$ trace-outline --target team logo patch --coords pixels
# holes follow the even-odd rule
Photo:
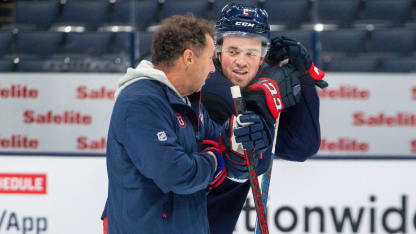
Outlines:
[[[243,9],[243,15],[248,16],[249,11],[247,10],[249,9]]]
[[[157,134],[158,140],[161,141],[166,141],[167,140],[167,136],[165,132],[166,131],[159,131]]]
[[[181,128],[186,128],[186,123],[184,119],[180,113],[176,113],[176,116],[177,118]]]

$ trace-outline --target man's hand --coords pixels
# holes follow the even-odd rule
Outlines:
[[[214,141],[210,140],[203,140],[200,149],[200,153],[206,153],[210,155],[214,159],[215,163],[215,172],[213,177],[208,187],[209,190],[218,186],[221,184],[227,175],[227,170],[225,167],[224,158],[223,160],[222,152],[220,151],[218,143]]]
[[[221,138],[219,144],[220,151],[223,152],[225,164],[228,172],[228,177],[233,180],[236,179],[240,180],[241,179],[246,180],[248,177],[247,160],[244,150],[252,151],[256,157],[255,158],[255,163],[266,161],[261,159],[263,159],[262,153],[271,147],[271,131],[262,117],[252,112],[245,112],[237,116],[233,115],[224,125],[224,127],[221,133]]]
[[[268,63],[275,64],[285,59],[289,59],[289,63],[293,63],[302,75],[301,82],[309,83],[310,84],[314,84],[321,88],[325,88],[328,87],[328,83],[323,80],[325,73],[321,70],[315,66],[306,48],[299,42],[295,40],[288,37],[283,36],[272,39],[271,43],[271,47],[267,56]]]
[[[256,114],[252,112],[245,112],[237,116],[233,116],[228,122],[228,127],[226,124],[225,130],[223,134],[226,138],[223,143],[228,148],[234,153],[245,156],[244,150],[252,151],[256,154],[260,154],[269,146],[271,137],[269,129],[264,125],[261,117]]]
[[[295,69],[294,65],[289,64],[282,67],[278,67],[264,66],[261,72],[259,72],[257,81],[248,87],[243,94],[247,107],[247,109],[259,114],[266,120],[268,126],[272,126],[282,110],[295,105],[301,100],[301,90],[299,72]]]

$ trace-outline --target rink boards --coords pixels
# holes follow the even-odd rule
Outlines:
[[[319,93],[321,99],[320,116],[322,137],[321,148],[315,160],[299,163],[276,161],[273,171],[268,208],[268,219],[271,233],[363,233],[416,233],[415,179],[416,151],[416,74],[375,74],[331,73],[326,75],[331,87]],[[100,233],[101,225],[99,218],[106,198],[107,182],[105,159],[106,134],[113,104],[116,84],[120,74],[12,74],[3,73],[0,82],[0,173],[0,233],[48,233],[52,234],[81,233]],[[255,220],[253,203],[250,197],[239,219],[235,233],[251,233]]]

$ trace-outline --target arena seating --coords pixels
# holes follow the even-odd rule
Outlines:
[[[18,1],[15,6],[14,13],[13,21],[14,27],[29,28],[27,27],[37,30],[41,30],[48,29],[52,23],[56,22],[59,12],[59,5],[58,1],[44,1],[38,2]]]
[[[284,31],[272,31],[271,33],[271,37],[273,38],[277,36],[286,36],[294,39],[300,42],[310,51],[312,50],[312,45],[313,37],[312,39],[313,31],[309,30],[286,30]]]
[[[383,72],[416,72],[416,57],[397,57],[395,58],[385,58],[381,59],[381,64]]]
[[[364,2],[363,18],[356,23],[361,24],[373,24],[377,26],[401,26],[408,20],[409,20],[412,7],[412,0],[368,0]]]
[[[57,53],[59,48],[63,42],[64,37],[64,33],[60,32],[38,32],[40,31],[35,32],[31,31],[27,32],[19,32],[16,36],[16,55],[28,55],[47,56],[51,56]]]
[[[320,41],[322,49],[322,53],[327,54],[335,53],[350,54],[357,54],[364,53],[365,49],[366,42],[368,38],[368,32],[364,30],[342,29],[341,30],[323,31],[320,34]]]
[[[180,15],[189,12],[193,13],[196,16],[204,18],[209,18],[209,2],[205,0],[195,0],[191,1],[183,0],[165,0],[165,1],[161,8],[160,14],[160,18],[163,19],[173,15]]]
[[[140,1],[135,3],[134,2],[135,8],[135,14],[134,14],[136,25],[139,31],[143,31],[152,24],[157,21],[157,17],[156,19],[158,8],[158,3],[155,1]],[[131,17],[130,10],[133,4],[129,1],[117,1],[114,5],[113,13],[111,19],[111,25],[129,25],[131,22]]]
[[[379,61],[377,58],[349,57],[334,57],[322,65],[325,65],[323,66],[324,70],[328,71],[339,72],[377,72],[379,68]]]
[[[163,19],[172,15],[190,12],[198,16],[213,20],[217,19],[220,11],[229,0],[134,0],[68,0],[64,1],[50,0],[16,0],[12,21],[0,26],[0,71],[73,71],[79,72],[92,70],[91,66],[83,69],[80,61],[92,61],[96,64],[101,61],[107,64],[108,72],[116,72],[126,66],[119,63],[127,61],[133,49],[137,61],[150,55],[152,32]],[[310,51],[320,48],[319,54],[322,66],[328,71],[387,72],[413,72],[416,54],[416,0],[244,0],[243,2],[265,8],[269,13],[272,26],[272,37],[284,35],[294,38],[302,43]],[[131,47],[131,35],[135,35],[135,45],[137,49]],[[315,28],[317,23],[322,23],[324,27],[319,30]],[[60,66],[50,65],[54,58]],[[107,71],[100,66],[99,70]]]
[[[281,1],[267,1],[264,3],[264,7],[269,14],[269,20],[272,25],[278,25],[282,28],[297,28],[306,21],[309,13],[309,0],[283,0]]]
[[[349,27],[352,25],[353,21],[357,18],[360,4],[360,0],[318,0],[317,3],[317,10],[318,14],[319,22],[326,24],[334,24],[342,28]]]
[[[9,54],[11,51],[10,47],[12,46],[12,32],[8,31],[5,31],[1,32],[0,30],[0,57]]]
[[[112,34],[109,32],[87,32],[83,33],[71,32],[66,34],[66,40],[63,49],[63,53],[70,54],[80,54],[86,55],[101,56],[108,52],[108,48],[110,47],[110,42]]]
[[[12,72],[14,69],[14,64],[12,60],[10,59],[0,59],[0,72]]]

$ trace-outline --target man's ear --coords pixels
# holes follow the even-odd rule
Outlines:
[[[261,57],[260,62],[260,64],[264,64],[263,63],[265,59],[265,57]]]
[[[194,64],[194,55],[195,55],[193,51],[189,49],[186,49],[183,54],[183,61],[186,66],[188,66],[192,64],[193,62]]]
[[[216,59],[221,60],[221,52],[217,52],[215,53]]]

